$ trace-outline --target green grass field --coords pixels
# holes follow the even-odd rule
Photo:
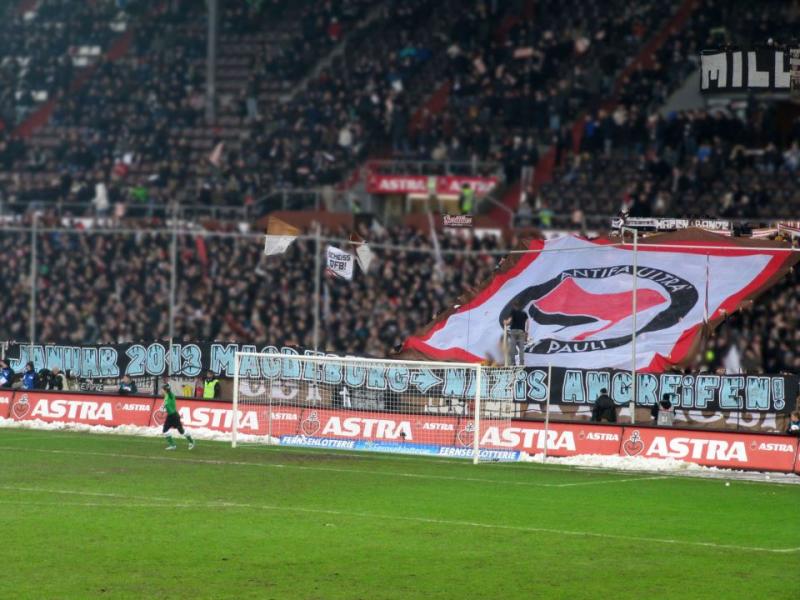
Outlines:
[[[527,464],[470,465],[467,461],[312,451],[270,447],[232,449],[223,443],[201,442],[191,453],[183,442],[177,452],[165,452],[160,439],[0,429],[0,565],[0,598],[286,598],[290,599],[599,598],[799,598],[796,576],[800,565],[800,486],[713,480],[585,470]]]

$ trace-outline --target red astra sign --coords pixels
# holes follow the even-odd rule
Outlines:
[[[367,192],[374,194],[429,194],[429,176],[421,175],[402,175],[371,173],[368,178],[367,185]],[[465,183],[473,189],[477,195],[484,195],[493,189],[497,183],[497,177],[447,176],[430,176],[435,179],[436,195],[458,195]]]
[[[13,392],[10,390],[2,390],[0,393],[0,418],[8,418],[13,396]]]
[[[797,439],[786,436],[775,436],[667,429],[626,427],[620,451],[621,456],[640,456],[650,458],[672,458],[707,466],[747,469],[789,471],[793,470],[797,449]]]
[[[105,396],[55,392],[21,391],[14,392],[13,402],[10,412],[11,417],[16,420],[39,420],[47,422],[63,422],[110,426],[129,425],[148,426],[154,404],[152,398],[129,396]]]

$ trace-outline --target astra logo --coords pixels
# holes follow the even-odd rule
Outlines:
[[[113,406],[109,403],[101,403],[89,401],[67,400],[43,400],[39,401],[31,412],[31,417],[35,417],[39,416],[49,418],[58,419],[63,418],[70,419],[93,420],[113,421]]]

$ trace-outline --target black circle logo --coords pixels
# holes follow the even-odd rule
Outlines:
[[[499,318],[501,326],[510,315],[516,302],[534,322],[534,334],[537,326],[566,332],[566,339],[543,338],[529,344],[525,349],[526,353],[539,354],[574,353],[601,351],[623,346],[631,342],[632,337],[630,333],[604,338],[598,335],[632,316],[632,290],[603,293],[588,292],[578,284],[578,280],[600,280],[634,273],[632,264],[606,267],[568,269],[542,284],[529,287],[516,295],[502,310]],[[686,316],[699,299],[698,291],[692,283],[680,277],[657,268],[638,266],[637,277],[657,284],[657,289],[650,286],[637,288],[637,315],[646,311],[649,318],[637,327],[637,337],[645,333],[666,329],[675,325]],[[654,309],[659,311],[653,316]]]

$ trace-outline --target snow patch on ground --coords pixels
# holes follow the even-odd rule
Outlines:
[[[545,464],[555,464],[594,468],[602,468],[626,471],[671,472],[680,471],[700,471],[712,469],[719,470],[715,468],[701,466],[697,464],[670,458],[650,458],[638,456],[598,455],[579,455],[568,457],[547,457]],[[524,458],[527,462],[542,462],[543,455],[529,455]]]
[[[569,457],[547,457],[545,464],[569,466],[586,469],[599,469],[645,473],[661,473],[672,476],[677,475],[734,480],[780,483],[800,484],[800,477],[793,474],[754,472],[702,466],[697,464],[670,458],[652,458],[610,455],[580,455]],[[38,419],[18,421],[13,419],[0,417],[0,428],[16,428],[53,431],[61,431],[147,437],[157,438],[163,435],[160,427],[124,425],[114,427],[58,422],[46,422]],[[190,433],[198,440],[225,442],[230,442],[230,433],[203,428],[192,427]],[[242,443],[279,444],[279,440],[275,437],[246,434],[238,434],[237,440]],[[542,463],[543,455],[529,455],[522,452],[521,461]]]
[[[719,479],[779,483],[800,484],[800,477],[794,474],[770,472],[746,471],[705,466],[670,458],[649,458],[638,456],[596,455],[579,455],[568,457],[554,457],[548,456],[544,464],[562,465],[588,469],[602,469],[646,473],[661,473],[672,476],[684,476]],[[523,455],[522,460],[529,462],[542,463],[544,456],[540,455]]]
[[[154,427],[130,425],[123,425],[112,427],[100,425],[91,425],[76,423],[54,422],[46,422],[38,419],[18,421],[7,418],[0,418],[0,428],[16,428],[55,431],[66,431],[99,434],[151,437],[162,437],[163,434],[160,427]],[[189,433],[198,440],[226,442],[231,442],[231,433],[223,432],[200,427],[192,427]],[[278,440],[269,436],[262,436],[239,433],[236,440],[242,443],[256,443],[277,444]],[[180,437],[177,432],[173,430],[173,436]]]

